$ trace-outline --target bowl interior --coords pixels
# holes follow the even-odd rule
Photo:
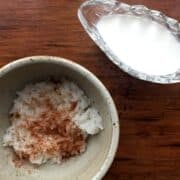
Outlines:
[[[0,143],[0,179],[13,180],[18,179],[29,179],[33,180],[40,179],[46,180],[53,179],[53,180],[60,179],[91,179],[94,177],[101,177],[108,165],[112,159],[115,153],[118,141],[118,125],[116,112],[114,107],[111,103],[111,99],[109,95],[101,84],[95,83],[96,81],[90,73],[79,69],[80,67],[63,60],[56,61],[52,59],[50,60],[43,60],[40,58],[36,58],[32,60],[20,61],[12,64],[4,68],[0,73]],[[79,156],[72,158],[60,165],[45,164],[38,168],[34,168],[29,165],[29,166],[17,169],[11,162],[11,154],[9,149],[2,147],[2,137],[10,123],[8,117],[8,112],[11,107],[17,91],[22,89],[27,83],[45,80],[50,77],[59,78],[63,76],[68,77],[80,86],[85,92],[91,100],[92,104],[97,107],[103,119],[103,123],[105,128],[100,134],[89,138],[86,152]],[[113,139],[115,130],[116,134],[115,139]],[[114,143],[114,148],[112,148],[112,143]]]

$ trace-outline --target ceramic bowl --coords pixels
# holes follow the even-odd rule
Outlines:
[[[41,56],[34,56],[32,57],[27,57],[13,62],[5,66],[0,69],[0,142],[0,179],[9,180],[61,180],[59,179],[68,180],[82,180],[101,179],[105,174],[113,161],[118,146],[119,134],[119,122],[117,112],[113,101],[108,91],[100,81],[90,72],[81,66],[71,61],[59,57]],[[98,109],[103,119],[104,129],[101,133],[88,139],[88,144],[86,152],[79,156],[71,158],[60,165],[50,164],[46,164],[36,168],[29,166],[19,168],[15,168],[11,161],[11,153],[9,149],[2,146],[2,139],[3,135],[10,124],[8,117],[8,113],[11,107],[17,91],[22,89],[27,83],[37,82],[41,80],[45,80],[50,77],[59,78],[63,76],[69,78],[80,86],[85,92],[91,100],[92,104]]]

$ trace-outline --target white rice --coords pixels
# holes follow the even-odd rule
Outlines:
[[[18,114],[18,116],[11,117],[12,125],[8,128],[6,133],[4,136],[4,146],[9,146],[13,148],[15,152],[25,152],[27,145],[31,144],[33,140],[31,134],[23,129],[16,128],[21,124],[22,124],[29,119],[34,119],[40,115],[44,110],[45,112],[44,106],[38,104],[43,100],[49,98],[54,107],[60,110],[64,108],[69,107],[72,102],[77,102],[75,109],[67,115],[70,116],[72,121],[82,130],[85,136],[92,135],[99,133],[103,128],[102,119],[95,107],[93,107],[89,99],[81,89],[74,83],[66,79],[62,79],[60,83],[54,83],[49,81],[32,84],[27,85],[23,90],[17,93],[18,97],[14,100],[14,104],[9,114]],[[41,164],[50,161],[54,163],[60,163],[62,159],[60,153],[59,156],[53,156],[42,152],[41,151],[37,157],[28,159],[30,162],[36,164]],[[86,149],[82,148],[82,152]],[[38,99],[39,102],[35,101]],[[52,141],[47,141],[47,143]]]

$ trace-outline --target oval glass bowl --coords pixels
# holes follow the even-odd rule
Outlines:
[[[115,64],[121,69],[131,75],[139,79],[156,83],[166,84],[175,83],[180,81],[180,70],[171,74],[165,75],[151,75],[134,70],[134,69],[126,64],[120,59],[116,56],[113,53],[103,39],[99,33],[96,27],[97,22],[104,16],[108,15],[121,14],[125,14],[138,16],[151,18],[154,21],[161,24],[166,27],[170,31],[171,31],[173,35],[180,39],[180,23],[176,20],[166,16],[163,13],[156,10],[152,10],[142,5],[130,5],[114,0],[108,1],[110,0],[90,0],[85,2],[79,7],[78,14],[79,19],[85,30],[94,41],[113,63]]]

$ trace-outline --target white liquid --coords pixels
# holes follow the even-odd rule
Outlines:
[[[147,18],[143,17],[138,17],[130,15],[110,15],[102,18],[97,24],[97,28],[102,37],[114,54],[123,62],[127,65],[136,70],[145,73],[152,75],[164,75],[168,74],[173,73],[180,68],[180,42],[172,34],[168,29],[161,25]]]

